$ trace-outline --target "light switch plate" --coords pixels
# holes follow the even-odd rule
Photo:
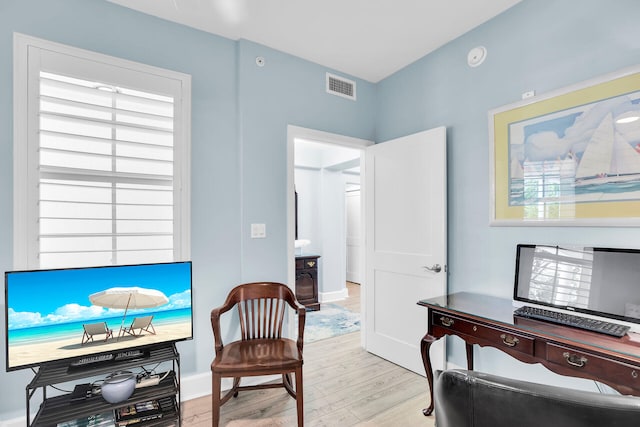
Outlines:
[[[264,224],[251,224],[251,238],[266,238],[266,225]]]

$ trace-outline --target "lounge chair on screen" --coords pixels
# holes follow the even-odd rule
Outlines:
[[[105,335],[104,342],[113,337],[113,330],[109,329],[106,322],[99,322],[97,323],[87,324],[83,324],[84,333],[82,337],[81,345],[94,341],[94,336],[99,335]]]
[[[142,317],[135,317],[130,327],[125,327],[123,330],[123,334],[126,333],[134,336],[138,336],[142,335],[142,332],[148,332],[152,334],[156,334],[155,330],[152,324],[153,315]]]

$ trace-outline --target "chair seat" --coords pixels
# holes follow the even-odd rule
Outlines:
[[[302,364],[303,359],[295,341],[284,338],[279,339],[255,339],[232,342],[224,346],[221,352],[217,354],[211,366],[212,371],[224,375],[233,376],[235,372],[242,373],[243,376],[262,375],[266,372],[274,371],[278,372],[289,369],[293,370]]]

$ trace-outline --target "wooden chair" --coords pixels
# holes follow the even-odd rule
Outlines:
[[[292,291],[284,284],[268,282],[243,284],[232,289],[223,305],[211,311],[211,321],[215,343],[215,358],[211,364],[212,378],[212,425],[215,427],[219,425],[220,408],[232,396],[237,397],[239,391],[283,387],[296,401],[298,427],[303,426],[303,380],[302,376],[303,354],[303,338],[306,309],[298,303]],[[220,326],[220,316],[234,307],[237,306],[242,339],[223,345]],[[289,307],[296,311],[298,323],[297,341],[282,337],[283,320],[290,311]],[[272,375],[282,374],[282,382],[262,384],[251,386],[240,386],[241,377]],[[233,387],[221,398],[221,381],[223,377],[233,378]],[[295,377],[295,390],[291,378],[292,372]]]
[[[129,334],[135,336],[140,336],[143,331],[148,332],[152,334],[156,334],[155,330],[152,324],[153,315],[148,316],[134,318],[132,322],[130,327],[124,327],[122,334]],[[136,334],[136,329],[138,331]]]
[[[100,322],[96,323],[88,324],[83,324],[83,328],[84,332],[81,341],[81,346],[91,341],[94,341],[94,335],[105,335],[104,341],[106,341],[111,337],[113,337],[113,330],[109,329],[106,322]]]

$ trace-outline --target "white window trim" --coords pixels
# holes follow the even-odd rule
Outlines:
[[[175,146],[174,155],[175,166],[174,179],[180,182],[177,187],[180,200],[174,204],[174,219],[179,225],[174,234],[179,233],[174,242],[174,261],[190,260],[191,176],[191,79],[190,75],[122,59],[45,40],[14,32],[14,85],[13,89],[14,111],[13,133],[14,137],[13,188],[13,264],[15,269],[29,269],[38,268],[38,261],[32,258],[37,251],[37,230],[34,235],[33,226],[36,222],[36,212],[28,207],[35,205],[33,200],[36,196],[32,191],[28,191],[30,183],[38,178],[31,175],[37,172],[37,157],[30,152],[37,138],[37,124],[30,122],[30,118],[36,117],[35,111],[28,111],[38,107],[29,103],[28,52],[30,48],[37,48],[131,69],[137,71],[175,79],[181,81],[183,98],[176,101],[176,108],[183,119],[180,125],[174,129],[174,136],[182,143]],[[28,174],[23,172],[26,166]]]

